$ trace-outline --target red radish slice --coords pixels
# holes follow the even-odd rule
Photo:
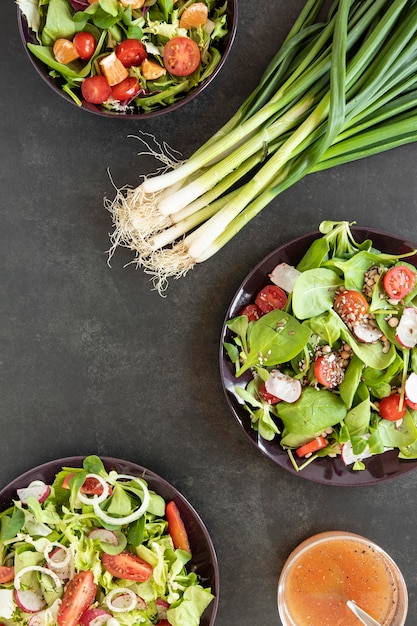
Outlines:
[[[168,602],[167,602],[162,598],[157,598],[156,603],[157,607],[158,619],[161,620],[166,619],[167,615],[167,610],[170,606]]]
[[[405,386],[405,394],[408,400],[409,400],[413,403],[417,403],[417,374],[413,372],[409,376],[406,381]]]
[[[417,308],[413,307],[405,307],[396,330],[396,339],[401,345],[407,348],[413,348],[417,343]]]
[[[276,369],[275,370],[271,370],[269,378],[265,383],[265,386],[268,393],[286,402],[291,403],[295,402],[300,397],[302,389],[300,381],[282,373]]]
[[[43,626],[44,624],[44,620],[42,616],[42,613],[34,613],[30,618],[28,622],[28,626]]]
[[[112,612],[127,612],[132,610],[136,608],[137,602],[137,597],[135,593],[131,590],[127,588],[119,588],[112,589],[106,597],[105,600],[108,607]]]
[[[17,605],[22,611],[29,613],[36,613],[46,606],[46,602],[42,594],[39,590],[29,590],[15,589],[14,594],[14,598]]]
[[[17,489],[17,494],[23,505],[27,505],[28,497],[34,497],[41,503],[45,501],[49,495],[52,488],[41,481],[35,481],[30,483],[28,487],[19,489]]]
[[[297,279],[301,273],[296,268],[285,263],[282,263],[277,265],[269,275],[271,282],[278,286],[282,289],[288,293],[292,293],[294,288],[295,283]]]
[[[365,323],[356,323],[353,328],[353,332],[357,338],[361,341],[365,343],[374,343],[380,339],[383,335],[382,331],[378,328]]]
[[[65,547],[57,543],[53,543],[47,548],[44,554],[48,569],[49,568],[63,581],[69,580],[73,575],[73,566],[70,549]],[[51,551],[52,545],[57,545],[57,547]]]
[[[349,441],[342,445],[341,450],[341,457],[345,465],[350,465],[357,461],[361,461],[372,456],[367,445],[363,452],[357,455],[353,453],[352,443]]]
[[[93,530],[89,533],[88,538],[94,540],[98,540],[103,543],[112,545],[117,546],[119,542],[117,535],[112,531],[102,528],[98,528]]]
[[[112,614],[105,610],[100,608],[90,608],[85,611],[80,618],[80,622],[81,626],[101,626],[107,623],[112,616]]]

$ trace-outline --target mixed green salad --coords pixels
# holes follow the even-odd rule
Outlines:
[[[78,0],[17,0],[18,5],[37,41],[27,43],[30,52],[46,66],[51,77],[63,79],[62,90],[81,106],[84,101],[112,112],[133,113],[153,111],[173,104],[193,90],[212,74],[221,61],[224,40],[228,32],[227,12],[227,0]]]
[[[201,585],[197,575],[185,567],[192,557],[186,530],[175,501],[167,502],[150,488],[143,478],[106,470],[100,458],[91,455],[84,459],[82,468],[62,468],[50,485],[38,480],[17,491],[13,505],[0,514],[0,623],[6,626],[26,625],[31,626],[99,626],[105,624],[109,626],[198,626],[202,614],[213,599],[211,591]]]
[[[270,283],[260,290],[253,302],[247,302],[237,316],[227,322],[226,353],[234,365],[236,382],[235,393],[248,413],[253,427],[265,441],[278,438],[297,472],[319,457],[341,457],[347,467],[357,470],[365,469],[364,459],[396,448],[400,459],[417,459],[417,269],[405,260],[416,251],[398,256],[375,249],[371,240],[356,243],[349,222],[325,222],[320,225],[321,236],[315,239],[296,267],[281,262],[269,275]]]

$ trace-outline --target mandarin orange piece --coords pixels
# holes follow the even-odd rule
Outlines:
[[[110,86],[116,85],[129,76],[129,72],[123,65],[114,52],[113,52],[108,55],[102,58],[99,63],[103,74],[107,79]]]
[[[151,60],[145,59],[141,65],[141,72],[143,76],[146,80],[155,80],[162,76],[166,74],[166,69],[157,63]]]
[[[179,24],[181,28],[189,29],[194,27],[204,26],[208,19],[208,7],[202,2],[196,2],[185,9],[180,18]]]
[[[55,57],[58,62],[63,64],[67,64],[79,58],[79,55],[73,42],[63,38],[61,38],[56,40],[53,46],[53,53]]]

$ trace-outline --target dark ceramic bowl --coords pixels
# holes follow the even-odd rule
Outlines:
[[[258,449],[276,464],[292,473],[305,479],[320,483],[338,486],[354,486],[374,484],[400,475],[417,468],[417,460],[399,460],[396,450],[388,451],[381,455],[377,455],[365,460],[366,470],[354,471],[345,465],[340,457],[333,459],[325,458],[317,459],[299,472],[295,471],[286,451],[280,446],[279,438],[269,441],[264,440],[251,426],[249,416],[234,389],[236,385],[246,386],[251,378],[250,371],[237,380],[234,375],[234,368],[222,345],[230,336],[225,322],[238,315],[243,306],[254,301],[258,292],[268,281],[268,275],[278,263],[285,262],[291,265],[296,265],[314,240],[322,235],[317,231],[290,241],[273,252],[260,262],[247,276],[234,296],[225,317],[220,344],[220,371],[223,386],[230,409],[239,426]],[[375,248],[387,253],[400,254],[414,251],[417,247],[398,236],[368,228],[352,227],[352,232],[357,242],[362,242],[366,239],[371,239]],[[407,258],[407,262],[417,265],[417,254]]]
[[[160,116],[176,110],[193,100],[199,94],[213,81],[220,71],[225,63],[230,51],[235,38],[238,20],[238,0],[228,0],[227,16],[228,24],[228,33],[219,46],[221,54],[221,59],[214,72],[193,90],[186,93],[183,98],[171,105],[149,112],[122,113],[109,111],[103,108],[99,105],[92,104],[82,100],[82,106],[79,107],[69,95],[62,91],[62,86],[65,82],[60,78],[52,78],[49,74],[49,68],[31,54],[27,46],[27,43],[38,44],[35,34],[28,26],[26,19],[17,7],[17,14],[18,26],[22,41],[31,63],[37,72],[41,77],[54,91],[68,102],[85,111],[89,111],[102,117],[106,117],[114,119],[148,119]],[[79,94],[80,100],[83,97]],[[222,4],[219,0],[219,6]]]
[[[214,626],[219,600],[219,569],[216,554],[208,531],[197,513],[190,504],[174,487],[161,477],[140,465],[127,461],[109,457],[100,457],[107,471],[114,470],[122,474],[127,474],[143,478],[151,489],[168,501],[174,500],[179,510],[186,528],[193,556],[188,566],[199,576],[203,586],[211,588],[214,598],[201,617],[200,626]],[[45,463],[26,472],[15,479],[9,484],[0,490],[0,512],[12,504],[12,500],[16,498],[16,489],[26,487],[31,481],[40,480],[50,484],[62,467],[82,467],[84,456],[74,456],[60,459]]]

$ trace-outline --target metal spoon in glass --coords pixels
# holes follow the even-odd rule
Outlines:
[[[348,608],[352,611],[359,620],[366,626],[380,626],[382,625],[362,609],[352,600],[348,600],[347,603]]]

